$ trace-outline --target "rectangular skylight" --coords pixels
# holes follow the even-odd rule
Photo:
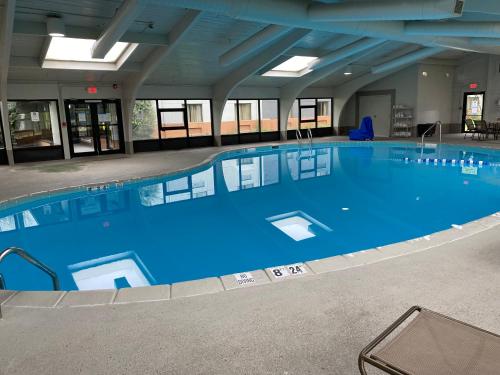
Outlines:
[[[278,65],[269,71],[263,74],[265,76],[276,76],[295,77],[299,77],[310,72],[312,70],[309,69],[310,63],[317,59],[317,57],[309,56],[293,56],[282,63]]]
[[[62,37],[52,37],[42,65],[43,68],[70,69],[105,70],[117,70],[136,48],[137,44],[121,42],[117,42],[106,55],[103,59],[96,58],[92,58],[92,49],[96,40],[92,39],[85,39]]]

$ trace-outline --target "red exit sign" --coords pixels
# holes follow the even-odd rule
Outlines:
[[[478,84],[476,83],[470,83],[469,86],[470,89],[476,89],[478,88]]]
[[[93,86],[89,86],[88,88],[87,86],[87,93],[90,94],[96,94],[97,92],[97,87]]]

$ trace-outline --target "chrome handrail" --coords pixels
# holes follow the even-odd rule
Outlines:
[[[56,273],[51,269],[43,263],[36,259],[28,253],[20,248],[14,247],[9,247],[0,253],[0,264],[9,254],[15,254],[46,273],[51,277],[53,285],[53,290],[60,290],[60,285],[58,277]],[[3,275],[0,272],[0,290],[6,288],[5,283]]]
[[[307,134],[309,142],[309,145],[311,149],[312,147],[312,140],[313,142],[312,132],[310,128],[307,129]]]
[[[442,125],[441,121],[436,121],[433,125],[428,128],[422,135],[421,140],[421,160],[423,156],[423,150],[425,146],[425,144],[424,139],[426,134],[433,129],[438,125],[439,125],[439,143],[442,143]]]
[[[299,147],[301,145],[302,141],[303,138],[301,133],[299,129],[296,129],[296,136]]]

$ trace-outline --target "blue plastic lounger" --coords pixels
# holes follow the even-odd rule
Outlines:
[[[362,119],[359,129],[357,129],[349,131],[349,139],[352,140],[358,140],[362,141],[369,140],[373,140],[374,136],[373,126],[371,117],[367,116]]]

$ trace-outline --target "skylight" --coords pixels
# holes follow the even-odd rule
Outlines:
[[[72,69],[105,70],[118,70],[123,63],[130,55],[136,47],[136,44],[117,42],[106,55],[103,59],[92,58],[92,48],[96,40],[92,39],[84,39],[61,37],[52,37],[42,65],[43,68]]]
[[[265,76],[276,76],[295,77],[299,77],[310,72],[311,70],[309,67],[311,62],[317,59],[317,57],[309,56],[293,56],[282,63],[278,65],[269,71],[263,74]]]

